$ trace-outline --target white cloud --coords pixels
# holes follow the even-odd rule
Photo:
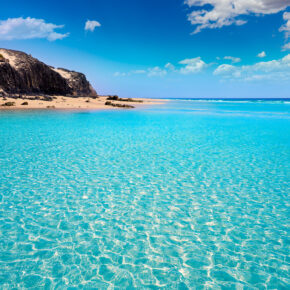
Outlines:
[[[288,50],[290,50],[290,42],[288,43],[286,43],[282,48],[283,51]]]
[[[0,40],[26,39],[41,38],[45,38],[49,40],[49,41],[53,41],[58,39],[62,39],[68,36],[70,33],[59,33],[54,31],[64,27],[64,25],[56,25],[51,23],[47,23],[42,19],[37,19],[28,17],[26,18],[18,17],[20,18],[9,18],[5,20],[0,21]]]
[[[281,26],[279,30],[280,32],[285,31],[285,37],[288,38],[289,38],[290,34],[290,12],[285,12],[283,15],[283,19],[287,22],[282,26]]]
[[[215,75],[219,75],[231,73],[236,70],[236,67],[232,65],[226,64],[222,64],[221,66],[220,64],[214,72]]]
[[[161,68],[157,66],[155,67],[149,68],[145,70],[140,69],[138,70],[132,70],[128,72],[115,72],[114,75],[116,77],[121,77],[135,75],[140,75],[145,74],[150,77],[157,76],[163,76],[167,74],[167,72],[166,70]]]
[[[101,25],[98,21],[92,20],[87,20],[85,24],[85,30],[88,30],[92,32],[94,31],[96,27],[100,27]]]
[[[266,55],[265,51],[260,52],[257,56],[257,57],[262,58],[264,58]]]
[[[229,60],[233,61],[232,62],[232,63],[236,63],[241,62],[241,58],[229,56],[225,56],[224,59]]]
[[[135,74],[145,74],[146,72],[146,70],[133,70],[132,73]]]
[[[158,66],[152,67],[150,67],[146,69],[132,70],[128,72],[122,72],[124,73],[118,72],[114,73],[114,76],[120,77],[121,76],[128,76],[136,74],[144,74],[150,77],[154,77],[157,76],[161,77],[166,75],[168,73],[190,74],[198,73],[200,72],[208,66],[200,57],[195,57],[197,58],[187,59],[181,60],[176,66],[169,62],[162,67]]]
[[[173,71],[175,70],[175,66],[169,62],[165,65],[166,70],[167,69]]]
[[[290,35],[290,12],[285,12],[283,15],[283,19],[287,22],[284,25],[280,27],[279,31],[281,32],[285,32],[285,37],[287,41]],[[282,48],[283,51],[288,50],[290,49],[290,44],[289,42],[285,44]]]
[[[186,65],[180,69],[179,72],[182,74],[188,74],[201,72],[203,69],[207,67],[207,65],[200,57],[196,57],[196,58],[189,59],[185,59],[179,62],[179,64]]]
[[[213,72],[214,75],[224,80],[237,81],[257,81],[261,80],[276,81],[284,81],[282,80],[290,81],[290,54],[288,54],[280,59],[276,59],[268,61],[260,61],[251,65],[240,65],[232,63],[232,64],[225,63],[217,66]],[[142,75],[150,77],[162,77],[168,74],[178,74],[187,75],[200,73],[207,68],[215,64],[207,64],[199,57],[188,59],[182,60],[175,65],[168,62],[164,67],[157,66],[145,69],[132,70],[128,72],[119,73],[119,72],[115,73],[115,76],[123,76]]]
[[[148,75],[149,77],[156,76],[163,76],[167,74],[167,71],[166,70],[161,68],[157,66],[156,67],[150,68],[148,70]]]
[[[225,78],[232,79],[248,81],[267,79],[272,80],[290,80],[290,53],[284,57],[277,60],[273,60],[265,62],[259,62],[252,65],[237,66],[225,64],[218,66],[214,72],[214,75],[219,75]]]
[[[128,73],[122,72],[115,72],[114,75],[116,77],[123,77],[129,75]]]
[[[196,9],[188,15],[188,19],[192,25],[196,25],[195,34],[206,28],[220,28],[224,26],[228,26],[233,24],[238,25],[242,25],[248,22],[240,17],[242,16],[255,14],[254,15],[274,14],[284,10],[290,5],[290,0],[185,0],[185,5],[186,3],[189,7],[193,7]],[[199,6],[200,10],[196,10]]]

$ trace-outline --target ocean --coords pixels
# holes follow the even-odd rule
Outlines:
[[[290,100],[194,100],[172,100],[162,105],[147,106],[134,110],[78,111],[0,111],[0,289],[26,288],[51,289],[260,289],[290,289],[289,259],[290,127]]]

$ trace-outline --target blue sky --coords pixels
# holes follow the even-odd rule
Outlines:
[[[117,94],[124,97],[171,97],[175,98],[206,97],[290,97],[290,0],[122,0],[85,0],[53,1],[5,1],[1,3],[0,20],[0,47],[22,50],[51,65],[58,67],[63,67],[85,73],[99,94]]]

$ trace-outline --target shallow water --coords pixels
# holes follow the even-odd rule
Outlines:
[[[51,289],[63,289],[74,287],[88,289],[129,288],[201,289],[205,288],[270,289],[289,289],[289,209],[290,165],[290,102],[246,102],[180,101],[174,100],[163,105],[136,110],[85,112],[30,111],[22,112],[0,112],[0,289],[33,287]]]

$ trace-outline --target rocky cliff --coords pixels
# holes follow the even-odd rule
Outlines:
[[[49,66],[27,54],[19,51],[4,49],[0,49],[0,91],[3,94],[36,94],[59,95],[85,96],[92,97],[98,96],[96,92],[87,80],[84,74],[60,68],[56,68]]]

